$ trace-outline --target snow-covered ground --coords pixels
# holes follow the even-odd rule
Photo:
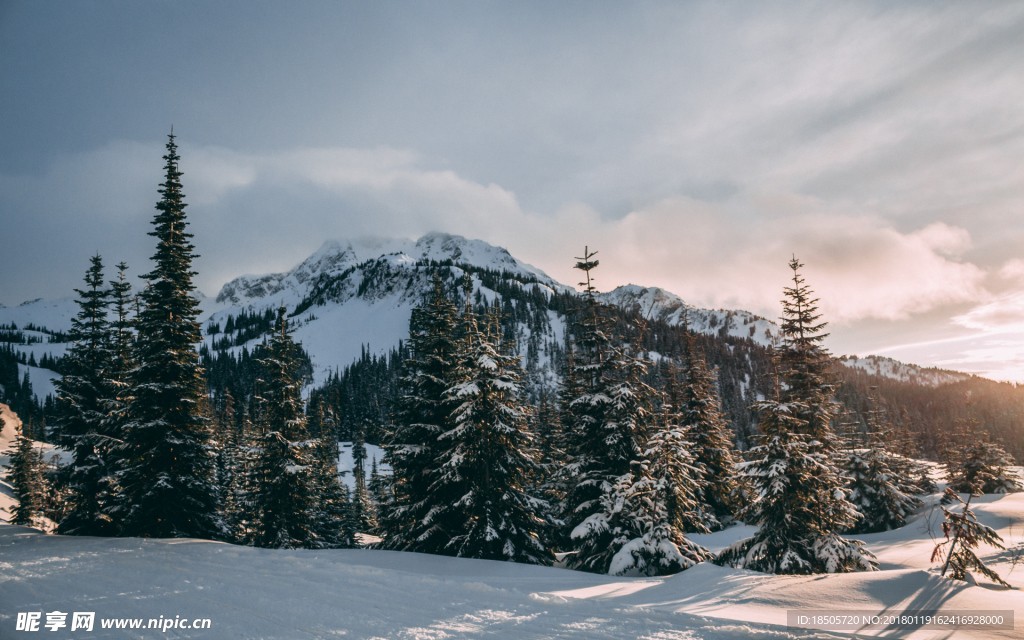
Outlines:
[[[931,543],[917,521],[900,532],[865,537],[883,560],[884,572],[826,576],[773,576],[703,564],[677,575],[663,578],[613,578],[560,569],[372,550],[278,551],[191,540],[73,538],[40,534],[31,529],[9,526],[0,528],[0,637],[19,637],[14,631],[18,612],[95,611],[98,618],[174,618],[209,618],[210,630],[170,629],[165,636],[181,638],[582,638],[621,638],[654,640],[832,638],[854,637],[850,632],[787,630],[787,611],[799,609],[852,610],[881,614],[913,609],[1014,611],[1018,620],[1016,631],[892,630],[877,635],[893,638],[1021,638],[1024,598],[1020,591],[1001,591],[940,578],[927,562]],[[988,523],[1021,528],[1024,494],[983,501],[978,510]],[[1024,583],[1024,571],[1011,571],[1009,554],[990,554],[985,558],[1014,583]],[[106,631],[92,635],[68,632],[58,637],[151,637],[155,631]]]
[[[983,548],[980,555],[1016,589],[1007,591],[985,584],[974,586],[942,578],[928,559],[942,524],[936,495],[899,531],[859,536],[879,556],[881,572],[816,576],[775,576],[702,564],[675,576],[660,578],[617,578],[551,568],[373,550],[267,550],[196,540],[112,539],[45,535],[27,527],[0,526],[0,638],[23,637],[15,629],[19,612],[51,612],[96,612],[95,631],[44,630],[45,637],[64,638],[277,638],[396,638],[400,639],[513,638],[612,638],[656,640],[825,639],[852,638],[854,632],[788,629],[787,612],[794,610],[854,611],[881,615],[916,609],[947,611],[1013,611],[1015,630],[917,629],[876,629],[857,635],[912,639],[1021,638],[1024,621],[1024,564],[1014,564],[1024,550],[1024,494],[975,498],[979,519],[1001,533],[1008,550]],[[210,629],[100,629],[100,619],[140,619],[143,626],[158,618],[210,619]],[[752,527],[741,526],[694,538],[715,551],[753,532]],[[351,469],[350,447],[343,447],[339,465]],[[14,421],[7,419],[0,440],[5,449]],[[371,456],[381,452],[370,445]]]

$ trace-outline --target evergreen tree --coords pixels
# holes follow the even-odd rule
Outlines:
[[[380,523],[380,514],[386,510],[390,502],[390,491],[388,477],[379,471],[376,456],[372,458],[370,477],[368,485],[368,489],[372,506],[377,516],[377,527],[368,533],[377,535],[381,532]]]
[[[697,487],[704,523],[712,531],[720,529],[730,522],[740,506],[741,491],[735,468],[735,453],[731,435],[720,405],[715,374],[709,369],[693,333],[686,329],[686,353],[685,357],[686,383],[683,389],[681,411],[682,424],[687,427],[695,465],[699,468],[703,481]]]
[[[645,366],[609,336],[605,310],[594,296],[596,289],[590,272],[600,264],[588,248],[575,266],[586,274],[584,306],[573,321],[576,337],[571,381],[575,388],[563,387],[563,426],[569,463],[559,470],[559,476],[567,490],[561,519],[567,524],[571,554],[568,561],[569,567],[597,573],[607,573],[622,544],[645,535],[645,526],[638,512],[616,509],[613,496],[627,474],[633,474],[633,464],[641,459],[651,389],[640,380]]]
[[[952,488],[947,488],[945,494],[949,501],[956,501],[962,504],[962,511],[958,514],[943,506],[945,520],[943,524],[944,541],[936,545],[932,554],[932,562],[939,560],[945,555],[945,560],[942,572],[943,577],[949,570],[951,578],[959,580],[969,580],[969,570],[974,569],[991,580],[1008,588],[1012,586],[984,564],[974,551],[983,542],[1000,549],[1004,549],[1001,537],[991,528],[978,522],[974,513],[970,508],[971,494],[965,503]]]
[[[982,430],[976,420],[970,419],[964,423],[964,431],[958,438],[958,442],[953,448],[954,453],[947,455],[945,464],[950,488],[957,492],[976,495],[1020,492],[1023,488],[1020,479],[1010,467],[1014,464],[1012,458]]]
[[[350,547],[355,544],[352,501],[348,489],[340,480],[337,466],[338,460],[338,442],[332,430],[314,440],[313,493],[316,497],[312,517],[317,538],[317,546],[327,548]]]
[[[288,331],[285,308],[278,309],[277,326],[260,362],[266,376],[261,396],[264,411],[255,460],[255,482],[253,499],[255,506],[252,540],[254,546],[276,548],[311,548],[319,545],[318,528],[314,512],[317,508],[316,481],[316,452],[310,447],[301,395],[301,385],[296,374],[295,344]]]
[[[869,393],[868,399],[871,408],[866,415],[866,441],[862,447],[851,441],[850,446],[845,453],[845,474],[850,501],[863,516],[849,531],[853,533],[869,533],[895,529],[903,526],[908,515],[922,503],[912,494],[919,490],[916,478],[911,476],[920,470],[909,460],[889,451],[887,442],[895,442],[892,431],[885,422],[873,393]]]
[[[401,385],[403,390],[393,431],[388,435],[385,458],[393,470],[393,497],[384,513],[384,547],[393,549],[439,553],[449,541],[443,536],[435,537],[425,523],[435,503],[431,485],[436,476],[438,448],[437,441],[441,434],[450,430],[453,399],[444,394],[453,383],[458,357],[458,341],[454,331],[458,316],[455,304],[445,294],[440,276],[436,271],[432,280],[432,289],[425,303],[413,310],[410,321],[409,359],[405,361]]]
[[[257,493],[259,485],[256,462],[259,451],[256,429],[251,416],[257,403],[255,397],[248,407],[243,407],[238,432],[238,446],[234,456],[234,471],[231,476],[224,504],[225,522],[229,532],[229,539],[245,544],[254,544],[255,526],[257,519]]]
[[[665,387],[662,394],[662,406],[659,414],[660,422],[648,441],[643,459],[651,477],[661,485],[665,492],[662,498],[668,523],[682,533],[709,533],[718,523],[717,519],[701,499],[708,491],[706,475],[703,468],[696,460],[696,448],[692,440],[693,426],[686,424],[687,393],[678,377],[678,370],[669,362]]]
[[[750,451],[750,461],[744,464],[747,476],[757,489],[760,498],[749,508],[747,521],[760,526],[756,535],[739,541],[719,554],[715,563],[771,573],[828,573],[876,569],[876,562],[861,542],[843,539],[837,533],[855,523],[860,514],[846,499],[835,461],[837,442],[830,426],[837,410],[828,376],[829,355],[821,345],[824,336],[815,300],[799,273],[800,264],[795,258],[790,262],[794,285],[785,289],[782,330],[784,341],[778,358],[786,387],[776,380],[776,398],[755,404],[760,417],[761,444]]]
[[[33,441],[24,434],[22,427],[19,423],[16,427],[16,437],[13,450],[9,452],[9,463],[3,467],[8,470],[7,481],[12,485],[17,503],[11,510],[11,525],[42,526],[42,517],[46,499],[46,488],[43,473],[43,461],[41,451],[34,448]]]
[[[227,533],[219,512],[219,491],[215,480],[213,431],[200,412],[200,402],[205,394],[205,383],[195,347],[201,339],[198,302],[194,296],[192,261],[195,257],[186,220],[176,145],[172,133],[166,146],[165,180],[161,186],[152,234],[158,241],[153,270],[142,277],[149,282],[140,295],[141,306],[136,315],[137,338],[134,351],[136,365],[132,372],[133,392],[127,407],[128,418],[124,426],[124,468],[118,473],[122,489],[117,512],[121,520],[121,534],[134,536],[220,538]]]
[[[57,382],[59,415],[57,431],[59,445],[72,452],[72,461],[67,470],[67,513],[58,525],[58,533],[76,535],[112,535],[117,528],[110,514],[115,488],[109,465],[110,441],[108,437],[107,420],[111,391],[107,376],[111,363],[111,337],[107,314],[110,293],[104,286],[102,258],[97,255],[92,257],[85,277],[86,289],[76,289],[79,312],[73,320],[70,336],[73,343],[65,358],[65,375]]]
[[[440,552],[456,556],[550,565],[555,558],[542,544],[539,533],[545,522],[537,515],[544,505],[527,490],[528,473],[537,467],[529,454],[530,436],[526,429],[526,412],[523,404],[519,358],[498,347],[500,325],[496,310],[489,315],[487,334],[478,330],[475,314],[468,305],[463,315],[462,362],[457,382],[445,392],[455,407],[452,417],[452,428],[439,437],[438,473],[431,487],[435,502],[425,524],[431,536],[448,538]]]
[[[132,390],[131,372],[135,365],[133,358],[134,342],[134,321],[130,316],[133,299],[131,292],[131,284],[126,280],[127,264],[122,262],[117,265],[118,278],[109,282],[110,288],[110,309],[113,315],[110,325],[110,343],[108,369],[105,378],[107,386],[105,410],[107,414],[106,431],[115,443],[114,448],[123,441],[123,426],[127,419],[127,408]]]
[[[223,499],[221,505],[222,517],[229,531],[229,540],[236,540],[239,536],[239,523],[240,507],[238,503],[240,482],[245,472],[244,458],[239,431],[236,424],[236,416],[235,399],[226,387],[219,395],[218,409],[215,420],[217,447],[216,475]]]
[[[351,508],[352,512],[352,527],[355,532],[370,533],[377,530],[378,526],[376,510],[371,500],[366,482],[365,461],[367,456],[365,443],[366,423],[360,422],[354,429],[351,450],[353,465],[354,484],[353,497]]]
[[[849,531],[853,533],[870,533],[895,529],[903,526],[908,515],[921,504],[921,500],[902,490],[899,475],[898,458],[886,451],[883,440],[877,437],[872,439],[869,447],[849,449],[846,454],[845,473],[850,501],[863,516]]]
[[[614,490],[605,497],[607,512],[619,511],[630,514],[628,520],[640,523],[641,536],[625,541],[612,559],[609,569],[610,574],[666,575],[684,570],[696,563],[713,559],[709,551],[685,538],[684,532],[708,533],[710,529],[705,524],[704,507],[697,498],[707,483],[691,452],[693,445],[689,437],[691,429],[681,425],[678,403],[682,395],[673,369],[670,374],[661,413],[662,422],[648,440],[641,464],[634,466],[632,473],[621,476],[616,483]]]

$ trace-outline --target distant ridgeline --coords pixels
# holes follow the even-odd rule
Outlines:
[[[476,280],[475,305],[482,313],[484,301],[497,294],[502,310],[503,331],[515,337],[527,376],[527,386],[532,403],[556,394],[565,362],[566,316],[578,308],[579,298],[575,293],[550,288],[535,278],[451,261],[424,260],[398,268],[383,260],[368,260],[337,275],[323,275],[290,314],[293,321],[317,319],[317,309],[346,300],[347,295],[370,300],[394,294],[418,303],[426,294],[430,275],[439,272],[448,296],[460,300],[459,281],[468,271]],[[982,378],[903,365],[914,372],[899,379],[889,370],[856,366],[839,359],[835,371],[838,398],[845,404],[844,429],[864,429],[869,413],[881,414],[886,423],[919,435],[921,453],[934,459],[942,445],[942,435],[956,428],[958,421],[974,416],[1020,460],[1024,459],[1024,434],[1014,426],[1024,417],[1024,389]],[[362,427],[370,444],[381,444],[382,426],[390,423],[399,388],[401,364],[409,355],[402,341],[384,353],[365,347],[352,363],[334,370],[308,392],[315,403],[327,403],[338,417],[339,440],[351,440],[355,428]],[[717,368],[720,395],[739,447],[746,449],[757,430],[750,404],[770,394],[771,353],[762,341],[736,334],[727,322],[711,318],[697,338],[710,364]],[[630,343],[639,343],[657,365],[649,368],[646,382],[660,389],[666,360],[681,358],[685,329],[676,318],[645,318],[649,311],[634,304],[613,307],[616,329]],[[235,334],[223,330],[219,349],[204,350],[204,364],[210,372],[211,392],[227,386],[237,401],[253,394],[253,358],[235,347],[252,339],[253,328],[269,311],[269,306],[261,315],[248,312],[227,319]]]
[[[298,328],[323,324],[331,310],[355,301],[362,304],[391,300],[406,312],[426,297],[433,272],[439,272],[447,295],[461,301],[460,282],[467,271],[474,280],[473,302],[479,311],[498,300],[505,334],[514,336],[526,373],[526,385],[530,402],[555,399],[566,361],[567,316],[579,308],[580,297],[566,287],[521,269],[481,267],[454,259],[396,261],[392,254],[312,275],[289,307],[289,323]],[[975,419],[1019,461],[1024,461],[1024,388],[958,373],[923,369],[885,359],[836,359],[837,398],[846,406],[839,431],[864,430],[869,415],[877,416],[896,429],[916,434],[921,454],[934,459],[942,446],[944,436],[970,417]],[[664,302],[665,291],[629,286],[601,296],[611,307],[616,333],[649,353],[654,365],[648,368],[646,383],[662,388],[666,360],[679,360],[684,347],[685,321],[694,329],[709,364],[716,368],[722,405],[741,450],[750,447],[757,427],[750,405],[770,395],[772,323],[746,312],[707,311]],[[366,344],[348,364],[336,363],[314,376],[314,362],[325,362],[318,350],[299,351],[307,398],[334,410],[340,440],[350,440],[356,428],[366,432],[367,443],[381,444],[382,427],[392,421],[402,363],[409,356],[405,344],[397,337],[392,344]],[[261,346],[272,330],[279,291],[268,290],[264,296],[243,301],[238,309],[219,312],[206,320],[200,354],[211,395],[217,397],[228,391],[242,411],[259,391]],[[32,388],[31,366],[61,372],[61,349],[39,350],[40,342],[59,347],[67,335],[41,327],[0,324],[0,400],[37,425],[52,415],[52,400]],[[326,327],[328,339],[348,332],[342,322]]]

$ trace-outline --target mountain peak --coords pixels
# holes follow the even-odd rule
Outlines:
[[[634,310],[643,316],[666,322],[671,325],[680,325],[686,322],[691,330],[699,333],[746,338],[764,346],[772,346],[779,336],[779,327],[775,323],[744,310],[718,310],[702,309],[687,303],[678,296],[659,287],[645,287],[633,284],[627,284],[605,293],[596,294],[601,301],[626,309]]]
[[[388,238],[368,236],[351,239],[331,239],[324,242],[319,249],[290,271],[282,273],[241,276],[224,285],[216,299],[218,306],[243,306],[262,303],[269,297],[278,297],[286,304],[293,305],[304,298],[315,281],[322,275],[339,274],[350,268],[368,261],[386,259],[395,266],[423,261],[450,262],[499,271],[505,271],[534,278],[552,287],[563,288],[542,271],[515,258],[505,249],[480,240],[468,239],[462,236],[440,232],[431,232],[414,241],[403,238]]]

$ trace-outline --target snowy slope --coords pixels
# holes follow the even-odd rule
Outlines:
[[[955,610],[1009,610],[1015,614],[1017,630],[987,631],[908,629],[863,632],[862,637],[924,639],[1019,638],[1024,615],[1024,593],[973,586],[939,577],[928,561],[932,543],[921,516],[902,530],[863,537],[882,560],[884,571],[869,573],[808,576],[775,576],[702,564],[678,575],[661,578],[613,578],[560,569],[372,550],[287,551],[258,549],[201,541],[45,536],[23,527],[0,526],[0,637],[12,637],[18,611],[95,611],[97,618],[194,618],[210,618],[210,630],[171,630],[165,635],[180,638],[483,638],[546,638],[679,640],[822,639],[852,638],[852,632],[787,630],[787,610],[854,610],[878,615],[910,609]],[[1018,552],[1024,516],[1024,494],[985,497],[976,510],[983,521],[994,525]],[[1012,554],[983,550],[984,559],[1017,586],[1024,585],[1024,571],[1012,569]],[[155,632],[108,631],[93,636],[64,632],[51,637],[149,638]]]
[[[339,453],[337,467],[342,480],[351,491],[355,489],[354,463],[351,451],[352,442],[339,442]],[[384,451],[381,447],[371,444],[365,444],[367,457],[364,463],[364,479],[368,482],[370,478],[373,460],[376,459],[380,473],[391,474],[391,467],[383,463]]]
[[[873,355],[861,358],[856,356],[844,356],[838,359],[840,363],[848,367],[862,370],[866,373],[931,387],[962,381],[972,377],[968,374],[936,368],[927,368],[900,362],[891,358]]]
[[[18,363],[18,377],[22,380],[27,373],[33,390],[38,399],[42,400],[49,396],[57,397],[57,393],[55,382],[61,378],[61,375],[48,369],[26,365]]]
[[[656,287],[645,287],[629,284],[598,295],[599,299],[609,304],[636,311],[643,316],[663,321],[671,325],[682,325],[685,321],[693,331],[706,334],[748,338],[764,347],[773,346],[779,335],[779,328],[776,323],[746,311],[738,310],[714,310],[697,308],[686,303],[676,295]]]
[[[226,328],[228,318],[243,312],[258,312],[284,304],[292,314],[299,307],[305,309],[294,318],[294,337],[310,355],[313,362],[315,384],[322,384],[332,371],[352,363],[364,350],[379,355],[386,354],[408,336],[409,316],[428,290],[432,269],[425,260],[470,266],[505,273],[507,281],[518,281],[524,288],[539,287],[548,291],[568,289],[539,270],[512,257],[506,250],[480,241],[447,234],[433,233],[414,241],[373,239],[353,241],[328,241],[309,258],[287,273],[240,277],[226,284],[202,317],[203,327]],[[491,302],[497,295],[475,278],[474,289]],[[222,333],[203,337],[209,347],[226,336]],[[251,351],[263,338],[255,338],[245,345]],[[553,327],[548,338],[560,337]],[[463,269],[453,266],[457,278]]]
[[[38,299],[25,302],[15,307],[7,307],[0,305],[0,325],[9,325],[13,323],[21,329],[30,324],[47,328],[53,331],[61,331],[66,332],[71,329],[71,321],[76,315],[78,308],[73,298],[69,297],[58,300],[48,300]]]

